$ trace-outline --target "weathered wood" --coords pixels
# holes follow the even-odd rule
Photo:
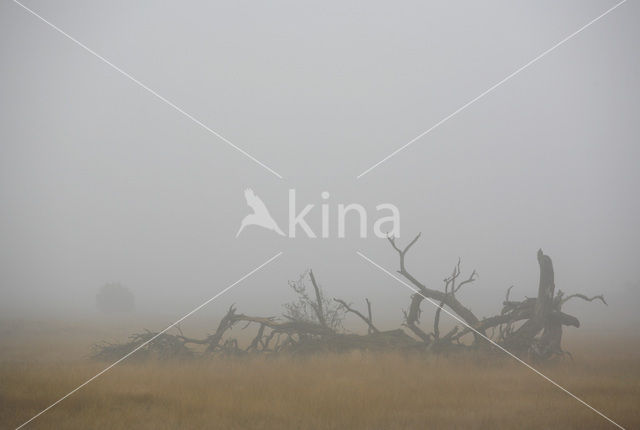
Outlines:
[[[472,311],[461,303],[455,296],[453,291],[440,291],[429,288],[419,281],[407,270],[405,262],[405,257],[407,253],[420,237],[420,233],[403,249],[398,248],[395,242],[395,238],[389,237],[388,240],[399,256],[400,260],[400,268],[398,272],[417,288],[417,292],[412,298],[411,306],[416,306],[419,308],[421,300],[417,300],[414,296],[418,295],[433,301],[443,303],[453,311],[457,315],[469,326],[473,327],[480,321]],[[422,330],[416,327],[417,317],[419,317],[419,309],[412,313],[413,309],[410,308],[409,316],[413,317],[411,321],[407,321],[407,325],[416,333],[420,333]],[[480,334],[485,334],[480,329]],[[474,335],[478,341],[476,332]]]
[[[494,342],[514,353],[532,360],[545,360],[565,353],[562,349],[562,335],[564,326],[580,327],[580,320],[562,311],[563,304],[572,299],[606,302],[602,295],[591,297],[580,294],[565,295],[561,290],[556,292],[552,259],[539,250],[537,256],[540,273],[537,297],[519,301],[510,299],[511,286],[507,291],[500,314],[480,319],[455,296],[462,286],[475,282],[477,274],[473,271],[470,277],[461,282],[456,281],[461,274],[460,259],[450,274],[444,281],[443,290],[428,288],[406,269],[405,256],[419,238],[418,234],[405,248],[400,249],[391,237],[389,241],[400,257],[400,274],[412,284],[417,292],[411,295],[408,311],[404,311],[404,325],[411,334],[401,329],[383,331],[373,324],[370,300],[366,299],[367,317],[342,299],[333,298],[340,306],[324,300],[324,296],[312,270],[308,272],[315,291],[315,300],[307,295],[303,286],[292,286],[305,305],[312,305],[313,311],[292,312],[284,314],[285,319],[238,314],[234,305],[230,306],[213,334],[201,339],[187,337],[178,329],[179,334],[144,332],[132,335],[128,342],[121,344],[103,344],[94,346],[94,358],[113,360],[144,344],[138,353],[139,357],[182,358],[191,357],[201,353],[226,355],[261,354],[290,352],[296,354],[328,351],[341,352],[355,349],[376,351],[383,350],[412,350],[433,352],[462,351]],[[346,312],[353,313],[367,324],[367,334],[363,335],[339,332],[340,320],[335,317]],[[240,349],[237,340],[228,336],[228,332],[238,323],[244,323],[244,327],[257,326],[257,332],[246,349]],[[432,334],[420,327],[421,305],[425,299],[436,305]],[[440,332],[440,313],[445,310],[458,316],[463,323],[442,336]],[[497,328],[499,333],[497,338],[487,341],[486,332],[491,329],[492,337]],[[464,336],[474,335],[474,343],[465,342]]]
[[[368,333],[371,334],[372,332],[379,333],[379,331],[373,324],[371,320],[371,306],[369,301],[367,298],[366,301],[368,306],[368,310],[369,318],[365,317],[362,313],[353,308],[344,301],[339,299],[334,298],[334,302],[335,301],[345,308],[347,312],[353,313],[362,319],[368,326]]]
[[[324,311],[322,305],[322,296],[314,275],[312,270],[309,270],[309,275],[315,292],[316,298],[316,306],[315,308],[318,320],[322,326],[327,327],[324,315]]]

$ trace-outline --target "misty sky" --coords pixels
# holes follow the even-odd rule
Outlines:
[[[372,299],[375,315],[400,321],[410,292],[357,257],[358,249],[389,269],[397,269],[397,256],[383,238],[358,239],[356,225],[348,230],[348,239],[289,239],[254,227],[235,238],[241,220],[248,212],[242,190],[253,187],[281,226],[287,226],[287,189],[296,188],[299,204],[316,203],[308,222],[319,232],[321,191],[330,191],[331,227],[336,228],[337,203],[362,203],[375,221],[375,204],[393,202],[401,211],[401,244],[422,231],[422,237],[407,259],[410,270],[431,287],[439,288],[459,256],[466,271],[477,269],[481,278],[460,297],[482,316],[496,311],[508,286],[515,285],[514,297],[535,296],[537,289],[536,249],[542,247],[555,261],[557,287],[567,292],[606,293],[614,300],[609,308],[591,305],[591,316],[616,315],[639,304],[640,182],[640,83],[640,4],[630,1],[358,181],[357,175],[616,3],[612,1],[372,2],[273,2],[212,2],[24,1],[29,7],[284,176],[281,181],[13,3],[0,4],[0,311],[21,314],[94,312],[97,288],[116,280],[135,291],[139,311],[181,316],[281,250],[284,255],[201,312],[216,315],[234,302],[246,313],[277,314],[291,295],[286,282],[311,266],[328,294],[362,305],[364,297]]]

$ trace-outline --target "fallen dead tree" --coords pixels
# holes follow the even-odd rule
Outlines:
[[[561,290],[555,291],[554,271],[551,258],[539,250],[537,256],[540,273],[537,297],[517,301],[509,300],[511,286],[507,291],[501,314],[481,319],[459,301],[456,295],[463,286],[470,284],[476,280],[476,271],[472,272],[468,278],[461,280],[460,260],[454,268],[451,275],[444,280],[445,285],[442,291],[428,288],[407,271],[404,257],[421,236],[417,235],[407,246],[401,249],[396,244],[394,238],[389,238],[392,247],[399,254],[400,266],[399,273],[412,284],[417,292],[412,296],[409,311],[405,313],[406,326],[418,337],[435,349],[446,349],[455,343],[459,344],[462,338],[469,334],[475,336],[471,347],[491,345],[488,339],[519,356],[535,360],[542,360],[564,355],[561,345],[563,326],[579,327],[581,322],[575,317],[562,312],[562,305],[574,298],[590,301],[599,300],[606,305],[606,301],[602,295],[590,297],[580,294],[565,295]],[[432,333],[426,333],[418,325],[421,310],[420,306],[425,297],[440,303],[435,315]],[[445,306],[464,322],[463,327],[457,326],[443,336],[439,334],[439,322],[441,311]],[[487,335],[489,328],[495,334],[497,328],[497,336]]]
[[[417,236],[403,248],[399,247],[394,238],[389,238],[389,243],[399,256],[399,274],[411,284],[416,293],[410,296],[408,310],[403,311],[404,321],[402,327],[390,330],[383,330],[374,324],[371,302],[365,298],[366,314],[340,298],[328,299],[311,269],[289,284],[299,299],[285,305],[283,317],[246,315],[237,312],[235,305],[231,306],[213,333],[201,339],[186,337],[178,327],[176,333],[156,333],[148,331],[132,335],[126,343],[104,343],[93,346],[93,358],[113,361],[144,345],[136,354],[140,358],[181,359],[199,356],[267,354],[287,353],[298,354],[321,352],[342,352],[356,349],[373,351],[396,350],[407,350],[440,352],[495,348],[494,343],[521,357],[536,361],[564,355],[561,343],[564,326],[580,327],[578,318],[562,312],[562,307],[568,300],[577,299],[607,303],[602,295],[590,297],[580,294],[565,295],[561,290],[556,291],[552,260],[539,249],[537,256],[540,273],[537,296],[520,301],[510,300],[511,286],[507,291],[500,314],[479,319],[471,309],[459,300],[460,291],[478,279],[475,269],[468,277],[462,277],[461,262],[457,262],[441,289],[429,288],[410,273],[404,258],[421,236]],[[367,334],[347,333],[341,326],[346,313],[354,315],[365,323]],[[424,329],[420,323],[422,303],[426,298],[437,305],[431,330]],[[228,335],[231,329],[239,325],[244,329],[255,327],[255,333],[248,345],[241,347],[237,339]],[[440,333],[440,321],[443,310],[456,316],[460,323],[445,333]]]

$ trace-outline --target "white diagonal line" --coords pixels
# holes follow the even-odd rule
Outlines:
[[[606,11],[560,41],[528,62],[495,84],[456,110],[445,117],[425,131],[420,134],[384,158],[361,173],[356,177],[359,179],[380,165],[396,155],[418,140],[425,136],[474,103],[488,94],[544,57],[548,54],[568,41],[599,20],[604,17],[627,1],[623,0],[618,3]]]
[[[284,179],[280,174],[257,159],[243,149],[233,143],[219,133],[209,127],[193,116],[140,81],[102,56],[61,29],[41,16],[31,9],[16,0],[13,0],[13,2],[76,44],[102,61],[121,74],[183,115],[236,150],[274,175],[280,179]]]
[[[179,319],[171,324],[151,338],[140,345],[124,356],[101,371],[50,405],[16,428],[16,430],[20,429],[79,390],[106,372],[120,363],[139,350],[147,345],[158,337],[166,332],[220,296],[270,263],[277,258],[282,255],[282,251],[278,253],[221,291]]]
[[[542,373],[515,355],[480,332],[453,313],[449,312],[446,308],[440,308],[445,312],[463,325],[495,346],[534,372],[567,394],[605,419],[612,424],[619,428],[624,430],[624,427],[614,421],[587,403],[583,400],[566,389],[559,384]],[[425,299],[435,306],[439,308],[439,304],[424,295],[419,291],[401,279],[360,252],[356,251],[357,254],[372,265]]]

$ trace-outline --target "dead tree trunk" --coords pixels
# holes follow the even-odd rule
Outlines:
[[[411,350],[445,352],[453,348],[463,350],[493,343],[503,347],[515,354],[535,360],[545,360],[564,353],[561,344],[564,326],[580,327],[578,319],[563,312],[562,307],[567,301],[577,298],[590,302],[596,300],[606,303],[602,295],[590,297],[580,294],[565,296],[563,292],[555,289],[554,270],[551,258],[539,250],[537,256],[540,274],[537,297],[518,301],[510,299],[511,286],[507,291],[501,313],[481,320],[456,296],[463,287],[477,280],[475,269],[467,279],[461,278],[460,260],[445,280],[442,290],[429,288],[418,280],[407,270],[405,259],[407,253],[421,236],[417,235],[403,250],[397,246],[394,238],[389,238],[389,242],[398,254],[400,261],[399,273],[412,284],[415,293],[411,295],[408,311],[404,311],[404,325],[414,336],[409,335],[401,328],[393,330],[381,330],[373,324],[371,304],[366,298],[367,314],[359,311],[343,300],[327,301],[312,271],[308,271],[315,293],[315,300],[304,287],[305,272],[298,282],[290,283],[299,300],[286,306],[285,321],[272,317],[257,317],[237,313],[233,304],[219,323],[214,333],[203,339],[187,338],[179,329],[179,334],[143,332],[131,336],[130,341],[123,344],[104,344],[95,346],[94,357],[101,359],[117,359],[140,345],[145,345],[140,354],[147,357],[184,358],[195,356],[199,347],[202,354],[217,355],[264,354],[286,352],[297,354],[323,351],[374,350]],[[237,323],[245,323],[244,328],[257,325],[257,332],[245,349],[240,349],[237,339],[229,338],[228,333]],[[342,318],[345,312],[352,313],[366,323],[368,333],[363,335],[340,332]],[[434,305],[435,315],[431,333],[420,326],[421,306],[426,299]],[[456,326],[443,336],[440,331],[440,321],[444,312],[456,315],[464,327]],[[500,335],[489,342],[485,333],[496,329]],[[461,339],[470,334],[475,337],[472,344]]]
[[[521,353],[527,351],[534,343],[534,338],[538,335],[540,331],[546,328],[550,328],[550,315],[553,310],[553,300],[555,288],[553,265],[551,260],[548,256],[543,254],[542,250],[538,250],[537,257],[540,271],[539,280],[538,294],[533,307],[533,313],[525,323],[510,336],[505,339],[504,344],[508,349]]]
[[[406,267],[405,260],[406,254],[422,235],[418,234],[404,249],[400,249],[395,242],[395,238],[388,238],[389,242],[399,255],[400,263],[400,268],[398,272],[414,285],[416,292],[412,297],[409,312],[405,314],[406,326],[426,343],[431,342],[431,336],[418,327],[420,312],[420,305],[423,299],[428,299],[437,306],[441,303],[448,308],[465,322],[467,326],[476,327],[480,321],[473,312],[465,306],[456,298],[455,293],[459,291],[461,287],[474,281],[477,273],[474,270],[469,278],[456,286],[456,280],[460,274],[459,263],[454,270],[453,274],[445,280],[445,286],[444,291],[440,291],[428,288],[409,273]],[[474,334],[476,342],[483,338],[476,333]],[[484,330],[480,327],[476,329],[483,336]]]

